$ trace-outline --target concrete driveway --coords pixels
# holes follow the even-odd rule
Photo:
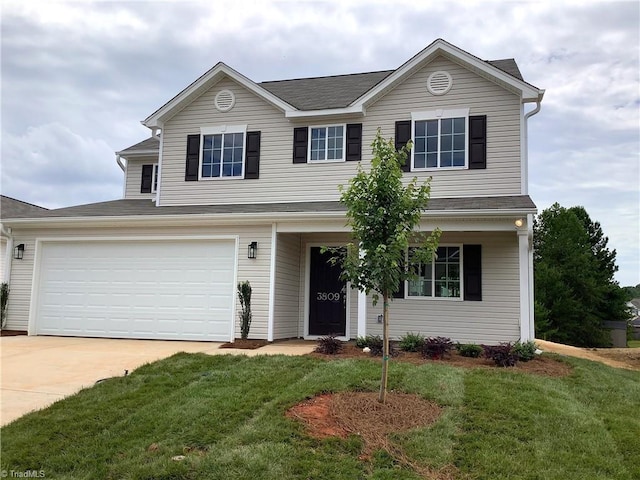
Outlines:
[[[99,379],[123,375],[125,370],[131,372],[141,365],[167,357],[179,352],[215,354],[281,354],[298,355],[311,352],[316,345],[310,342],[296,341],[276,342],[256,350],[219,349],[222,343],[171,341],[80,338],[36,336],[0,337],[1,381],[0,425],[4,425],[33,410],[44,408],[54,402],[87,387],[91,387]]]

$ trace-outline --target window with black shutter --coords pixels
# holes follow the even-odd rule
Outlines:
[[[197,181],[199,176],[199,161],[200,139],[200,134],[195,135],[188,135],[187,138],[186,166],[185,173],[185,181]]]
[[[464,300],[469,301],[482,301],[482,274],[481,245],[464,245],[463,250],[464,268],[463,266],[464,276]]]
[[[346,143],[346,161],[360,161],[362,152],[362,124],[360,123],[358,124],[347,124],[346,129],[347,134]]]
[[[298,127],[294,128],[293,149],[293,163],[307,163],[308,135],[308,127]]]
[[[395,124],[395,146],[396,150],[399,150],[405,146],[411,138],[411,130],[412,126],[411,121],[397,121]],[[411,154],[410,152],[405,162],[401,167],[404,172],[411,172]]]
[[[246,179],[255,179],[259,178],[259,165],[260,151],[261,131],[255,131],[253,132],[247,132],[246,149],[245,176]]]
[[[152,193],[152,189],[154,177],[154,164],[147,164],[142,166],[141,185],[140,193]]]
[[[469,169],[486,169],[486,126],[487,118],[485,114],[480,116],[469,116]]]

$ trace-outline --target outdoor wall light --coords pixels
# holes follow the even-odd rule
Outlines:
[[[256,252],[258,247],[258,243],[256,241],[252,241],[248,246],[248,258],[251,259],[255,259],[256,257]]]
[[[25,244],[18,244],[14,249],[14,258],[18,260],[22,260],[24,256]]]
[[[523,226],[524,224],[524,222],[522,218],[518,218],[520,219],[516,219],[514,223],[515,223],[515,226],[519,228]]]

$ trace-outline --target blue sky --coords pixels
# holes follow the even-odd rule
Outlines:
[[[2,194],[50,208],[121,198],[123,177],[113,154],[149,136],[149,131],[139,122],[220,60],[257,82],[271,80],[394,69],[439,37],[483,59],[515,58],[526,81],[546,90],[541,112],[529,121],[530,193],[540,211],[557,201],[564,206],[584,205],[593,220],[599,221],[617,252],[618,279],[622,285],[640,284],[640,7],[638,2],[440,2],[378,1],[274,2],[268,1],[200,2],[146,1],[58,2],[7,0],[2,3],[1,19],[2,143],[1,186]]]

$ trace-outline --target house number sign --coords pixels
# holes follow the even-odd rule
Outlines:
[[[317,301],[339,301],[341,298],[341,293],[339,292],[317,292]]]

